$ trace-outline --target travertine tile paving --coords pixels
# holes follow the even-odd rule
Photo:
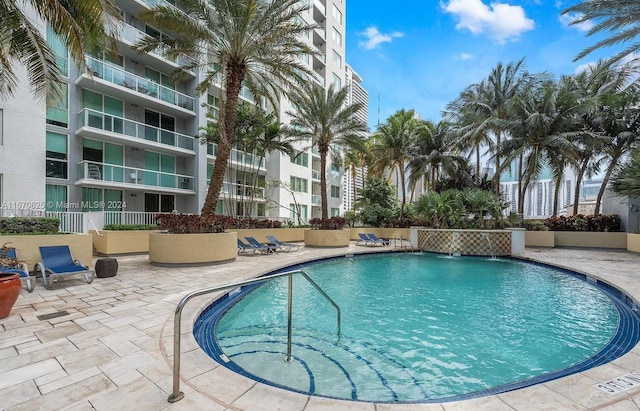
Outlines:
[[[197,289],[244,280],[283,266],[309,259],[372,250],[353,246],[346,249],[303,249],[296,253],[261,256],[242,256],[232,263],[209,267],[167,268],[150,266],[147,256],[118,257],[120,268],[116,277],[95,280],[91,285],[72,278],[54,284],[53,290],[45,290],[39,281],[33,294],[23,292],[9,317],[0,321],[0,409],[15,410],[183,410],[218,410],[355,411],[572,410],[640,410],[640,388],[622,394],[610,395],[596,389],[591,385],[640,369],[640,347],[610,364],[582,373],[521,390],[466,401],[437,404],[409,404],[403,405],[363,403],[305,396],[257,383],[218,366],[199,349],[190,333],[193,320],[212,297],[198,297],[185,308],[183,326],[181,388],[186,397],[178,403],[168,404],[167,398],[172,389],[173,312],[182,295]],[[634,253],[563,249],[528,249],[525,257],[579,270],[613,283],[640,301],[640,256]],[[41,321],[38,316],[66,310],[68,315]]]

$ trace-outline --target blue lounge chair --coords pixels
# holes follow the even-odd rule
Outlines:
[[[59,276],[77,274],[83,274],[86,282],[91,283],[94,277],[94,271],[85,266],[78,260],[73,260],[69,246],[64,245],[62,246],[43,246],[39,247],[41,257],[42,261],[37,263],[35,268],[41,274],[45,288],[50,289],[53,278]],[[49,272],[49,278],[46,277]]]
[[[28,266],[24,263],[21,263],[9,266],[5,266],[0,264],[0,272],[8,273],[19,274],[22,281],[25,287],[28,292],[32,292],[35,287],[36,278],[29,273]],[[6,251],[3,256],[4,257],[12,259],[17,259],[17,252],[15,248],[11,247],[6,247],[5,249]]]
[[[280,241],[272,235],[269,235],[265,236],[269,242],[275,244],[276,246],[276,251],[278,250],[287,252],[294,251],[298,251],[300,247],[300,245],[291,243],[282,242]]]
[[[389,242],[391,241],[378,238],[377,237],[376,235],[372,233],[369,233],[367,234],[370,240],[374,245],[378,245],[387,246],[391,243]]]
[[[256,250],[248,244],[244,243],[242,240],[238,239],[237,238],[238,254],[255,254]]]
[[[362,233],[358,233],[358,235],[360,239],[356,243],[356,245],[366,246],[370,245],[370,239],[367,234]]]
[[[272,253],[275,252],[276,248],[275,246],[270,246],[266,244],[263,244],[258,241],[253,237],[249,237],[245,236],[246,241],[248,242],[250,246],[256,250],[256,252],[268,253]]]

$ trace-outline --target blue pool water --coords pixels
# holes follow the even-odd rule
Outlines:
[[[427,254],[397,254],[335,259],[304,266],[304,270],[342,309],[342,337],[336,338],[336,311],[303,277],[294,276],[292,363],[285,362],[287,327],[287,278],[281,278],[232,294],[203,312],[194,329],[195,337],[204,350],[227,367],[263,382],[301,392],[328,397],[377,402],[423,402],[461,399],[515,389],[583,370],[612,360],[632,348],[640,337],[638,319],[616,290],[556,269],[509,259],[488,259],[468,257],[445,258]]]

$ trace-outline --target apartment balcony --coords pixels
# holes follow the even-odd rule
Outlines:
[[[181,194],[194,194],[195,180],[193,176],[184,175],[111,164],[88,161],[82,161],[77,164],[77,174],[78,176],[75,185],[111,188],[137,190],[151,192],[155,192]]]
[[[76,135],[93,138],[143,149],[148,149],[169,154],[183,156],[194,156],[197,140],[190,136],[137,122],[108,114],[85,108],[78,115],[79,127],[76,131]]]
[[[321,175],[320,171],[314,170],[312,170],[312,180],[319,182],[321,179]]]
[[[321,0],[313,0],[313,16],[314,20],[318,23],[323,23],[326,19],[326,7],[323,1]]]
[[[172,59],[164,55],[163,50],[169,47],[157,49],[157,52],[152,52],[140,54],[133,50],[131,50],[130,57],[138,62],[158,69],[164,72],[171,72],[182,66],[186,65],[189,62],[185,56],[181,56],[175,59]],[[125,24],[124,29],[119,38],[120,42],[127,46],[127,48],[132,47],[144,38],[151,37],[150,35],[129,24]],[[195,77],[195,73],[188,71],[188,73]]]
[[[324,44],[326,41],[326,32],[324,28],[325,27],[317,27],[313,29],[313,40],[314,44]]]
[[[246,169],[248,168],[260,171],[266,171],[266,166],[264,157],[245,152],[237,149],[231,149],[230,159],[231,163],[240,169]],[[217,155],[217,144],[213,143],[207,143],[207,154],[214,159]]]
[[[221,193],[224,198],[231,198],[248,200],[252,198],[259,200],[265,200],[265,191],[264,187],[255,187],[247,185],[225,182],[223,184],[222,193]]]
[[[156,83],[148,79],[126,71],[122,68],[87,56],[86,61],[89,71],[78,78],[75,83],[82,87],[123,99],[127,102],[141,105],[171,115],[183,118],[191,118],[195,116],[195,98]]]
[[[319,49],[317,47],[313,46],[314,51],[318,53],[313,55],[313,69],[316,70],[323,70],[326,65],[326,57],[324,53]]]
[[[314,206],[321,206],[321,196],[319,195],[311,195],[311,205]]]

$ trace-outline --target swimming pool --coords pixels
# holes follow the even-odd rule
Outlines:
[[[300,278],[294,280],[293,329],[293,361],[286,364],[286,279],[273,280],[259,287],[249,287],[218,302],[203,312],[193,329],[195,337],[206,352],[227,367],[262,382],[300,392],[336,398],[382,402],[435,402],[462,399],[511,390],[577,372],[608,362],[630,350],[639,341],[638,318],[618,291],[594,280],[555,269],[508,259],[484,259],[468,257],[445,258],[427,254],[402,254],[333,259],[302,267],[342,308],[342,337],[338,343],[335,333],[335,312],[317,292]]]

